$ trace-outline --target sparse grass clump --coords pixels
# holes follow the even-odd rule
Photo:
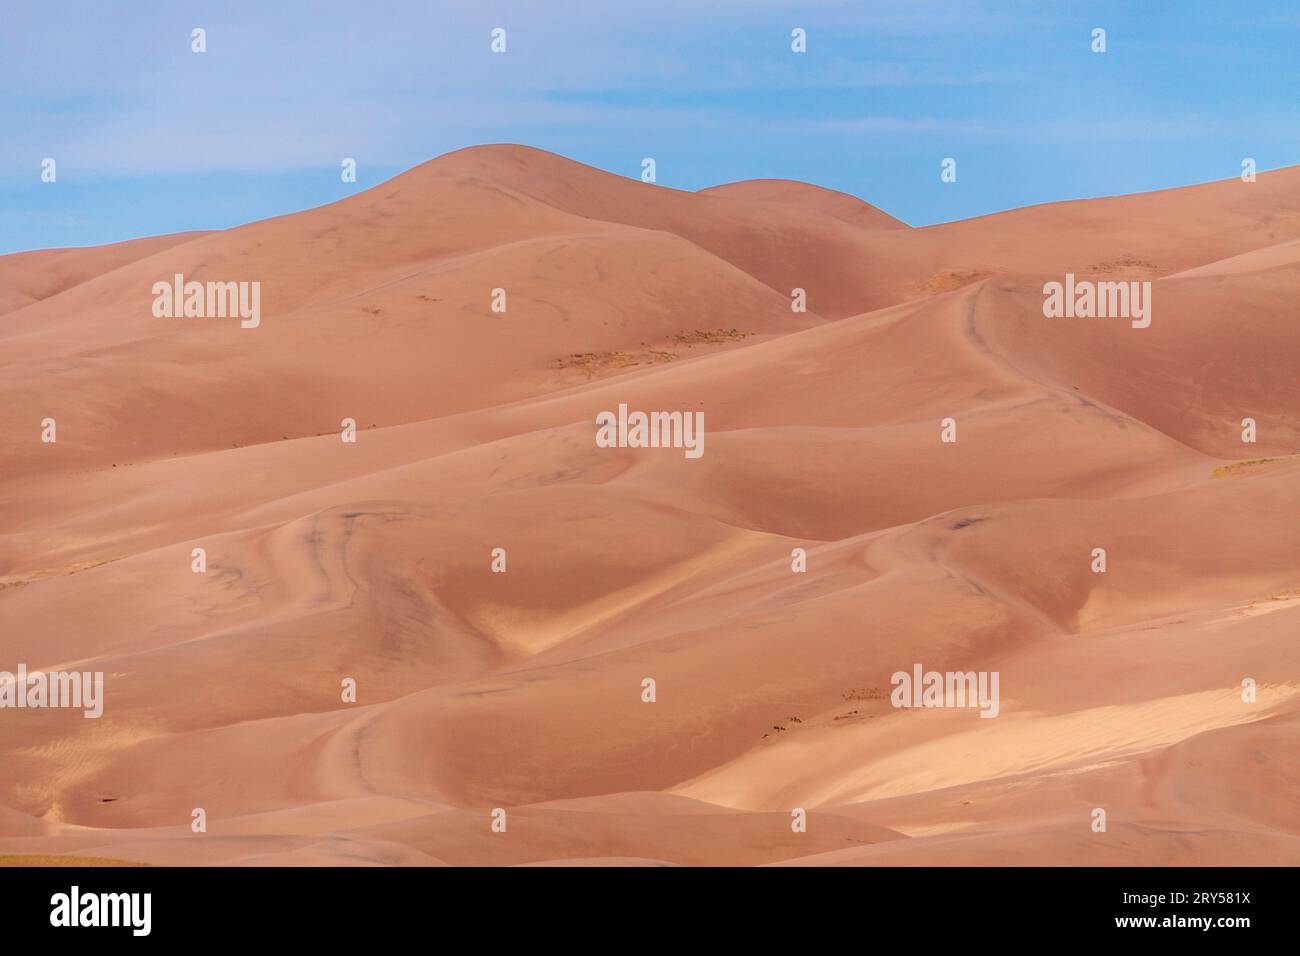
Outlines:
[[[109,858],[69,856],[50,854],[25,854],[21,855],[0,855],[0,867],[145,867],[151,864]]]
[[[1264,458],[1245,460],[1217,467],[1213,470],[1212,475],[1215,477],[1223,477],[1236,474],[1246,468],[1280,460],[1279,458]]]
[[[733,329],[697,330],[686,332],[676,333],[673,337],[674,342],[681,345],[714,344],[745,338],[753,333],[732,328]]]
[[[978,270],[945,270],[932,275],[923,285],[924,291],[930,294],[940,294],[958,289],[989,277],[991,273],[986,271]]]
[[[614,351],[574,353],[556,360],[556,369],[574,369],[584,372],[588,379],[599,373],[648,364],[660,364],[670,361],[675,357],[671,352],[651,349],[643,352],[633,353]]]

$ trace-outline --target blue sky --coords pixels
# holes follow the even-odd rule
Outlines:
[[[1300,162],[1300,2],[924,0],[783,3],[754,0],[499,2],[284,0],[92,0],[40,3],[7,3],[0,26],[0,252],[106,242],[189,229],[223,228],[340,199],[449,150],[490,141],[532,144],[625,176],[639,176],[642,157],[655,157],[659,184],[688,190],[758,176],[798,179],[853,193],[916,226],[1042,202],[1141,191],[1232,177],[1248,155],[1264,170]],[[358,160],[357,184],[340,182],[341,158]],[[940,183],[940,162],[957,158],[958,182]],[[490,31],[507,29],[507,53],[490,53]],[[207,53],[190,52],[192,28],[207,29]],[[790,32],[806,29],[808,53],[791,53]],[[1107,53],[1089,50],[1094,27],[1107,30]],[[41,161],[57,160],[57,183],[41,183]]]

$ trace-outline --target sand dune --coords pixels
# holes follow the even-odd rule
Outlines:
[[[1047,205],[917,230],[855,198],[804,184],[764,179],[686,193],[624,179],[534,149],[493,145],[446,155],[343,202],[230,230],[0,257],[0,530],[0,670],[103,671],[103,717],[71,709],[0,709],[0,863],[66,856],[172,865],[569,865],[1295,864],[1300,861],[1300,381],[1300,168],[1158,193]],[[260,281],[261,320],[154,317],[151,286],[179,274],[196,281]],[[704,413],[704,452],[597,445],[595,417],[618,408]],[[1082,280],[1150,282],[1152,318],[1045,318],[1043,286],[1069,273]],[[891,675],[914,668],[999,674],[999,709],[892,707]],[[45,417],[57,420],[57,443],[40,440]],[[356,420],[356,443],[340,441],[342,419]]]

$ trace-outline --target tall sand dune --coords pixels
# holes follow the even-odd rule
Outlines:
[[[611,175],[532,148],[491,145],[445,155],[340,203],[231,229],[0,258],[0,671],[103,672],[102,717],[71,708],[0,708],[0,859],[92,858],[169,865],[972,865],[1300,864],[1300,167],[1158,193],[1046,205],[917,229],[853,197],[801,183],[762,179],[686,193]],[[154,284],[260,282],[260,319],[155,316]],[[704,415],[699,447],[603,447],[597,421],[619,409]],[[998,677],[996,706],[895,707],[895,674],[921,670]],[[1124,282],[1150,318],[1045,316],[1045,285]]]

